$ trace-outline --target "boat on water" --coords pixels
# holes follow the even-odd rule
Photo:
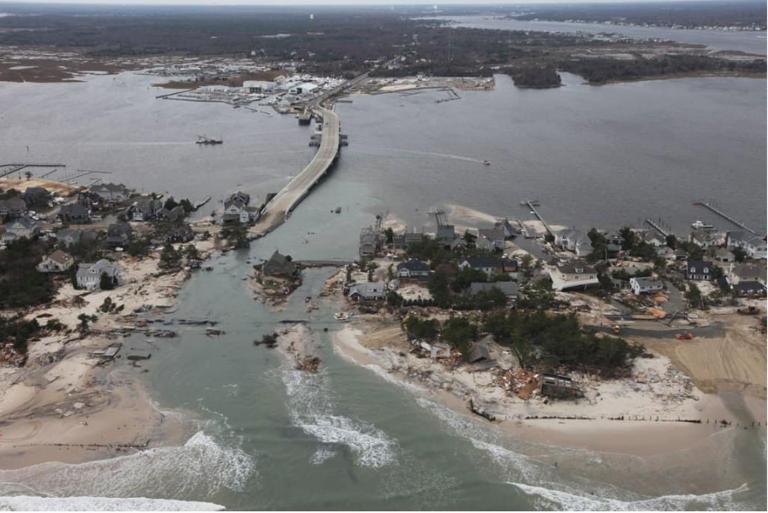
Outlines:
[[[695,220],[691,225],[692,228],[697,229],[703,229],[710,230],[715,228],[714,225],[705,223],[700,220]]]
[[[198,141],[197,139],[196,144],[201,145],[218,145],[223,144],[223,140],[221,139],[214,139],[203,136],[198,136]]]
[[[491,165],[490,161],[487,160],[483,160],[483,165],[485,166],[489,166]]]
[[[337,312],[333,315],[335,320],[343,322],[348,321],[350,317],[349,313],[345,312]]]

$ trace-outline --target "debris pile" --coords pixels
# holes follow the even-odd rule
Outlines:
[[[509,369],[501,373],[497,380],[498,385],[502,388],[509,394],[513,394],[524,400],[528,400],[534,395],[540,384],[540,374],[521,368],[516,369]]]
[[[297,355],[296,362],[296,369],[312,373],[317,373],[319,366],[321,362],[320,358],[313,356],[306,356],[301,358]]]

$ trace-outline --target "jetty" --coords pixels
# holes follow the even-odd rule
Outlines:
[[[730,215],[726,213],[714,205],[710,202],[704,201],[700,201],[693,204],[696,205],[701,206],[707,209],[719,216],[725,219],[736,226],[755,235],[760,235],[756,231],[748,227],[744,223]]]

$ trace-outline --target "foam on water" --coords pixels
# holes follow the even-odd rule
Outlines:
[[[417,403],[429,410],[449,426],[459,435],[469,440],[474,447],[487,453],[496,463],[507,471],[507,475],[528,480],[541,479],[543,471],[543,466],[524,455],[502,446],[498,440],[498,436],[494,431],[480,427],[476,422],[448,408],[428,399],[422,397],[417,399]]]
[[[513,482],[508,483],[513,485],[529,495],[535,497],[540,506],[549,509],[553,507],[573,511],[617,510],[626,511],[649,510],[681,510],[685,509],[708,510],[723,510],[750,509],[748,505],[741,504],[735,500],[735,495],[750,490],[746,484],[734,489],[699,495],[692,494],[672,495],[667,495],[646,499],[629,501],[593,496],[585,496],[554,489]]]
[[[313,374],[296,370],[283,370],[282,377],[289,399],[291,420],[294,425],[326,444],[337,444],[347,446],[352,452],[358,465],[370,467],[380,467],[397,462],[397,443],[372,424],[336,414],[330,398],[325,373]]]
[[[138,498],[74,497],[48,497],[26,496],[14,496],[10,497],[0,497],[0,511],[142,511],[219,511],[225,509],[224,506],[208,502],[189,501],[160,499]]]
[[[317,449],[310,460],[313,465],[319,465],[332,458],[337,455],[337,451],[328,448],[322,447]]]
[[[47,495],[64,496],[92,496],[115,497],[145,496],[163,498],[198,499],[203,500],[224,489],[238,491],[243,489],[248,481],[255,473],[255,461],[241,449],[221,446],[213,438],[201,431],[192,436],[183,446],[156,448],[129,455],[77,464],[50,462],[13,470],[0,471],[1,488],[25,487]]]

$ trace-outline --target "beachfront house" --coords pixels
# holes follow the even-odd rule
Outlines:
[[[69,254],[61,250],[57,250],[44,258],[36,267],[39,272],[46,273],[60,273],[69,270],[74,264],[74,258]]]
[[[121,280],[121,273],[120,268],[116,264],[105,259],[101,259],[94,263],[85,263],[79,264],[76,276],[76,281],[79,288],[87,290],[96,290],[101,288],[102,278],[103,275],[112,282],[113,286],[119,285]]]
[[[635,295],[639,295],[653,293],[663,290],[664,287],[662,281],[648,277],[631,277],[629,280],[630,287]]]
[[[599,284],[597,272],[594,267],[579,260],[561,263],[549,268],[549,274],[552,281],[552,286],[553,290],[563,291],[568,289],[585,288]]]
[[[397,276],[402,279],[425,279],[429,277],[430,273],[430,266],[426,263],[417,259],[409,259],[408,261],[402,262],[397,265]]]
[[[712,279],[713,265],[710,261],[689,260],[686,265],[686,277],[688,280],[699,281],[709,281]]]

